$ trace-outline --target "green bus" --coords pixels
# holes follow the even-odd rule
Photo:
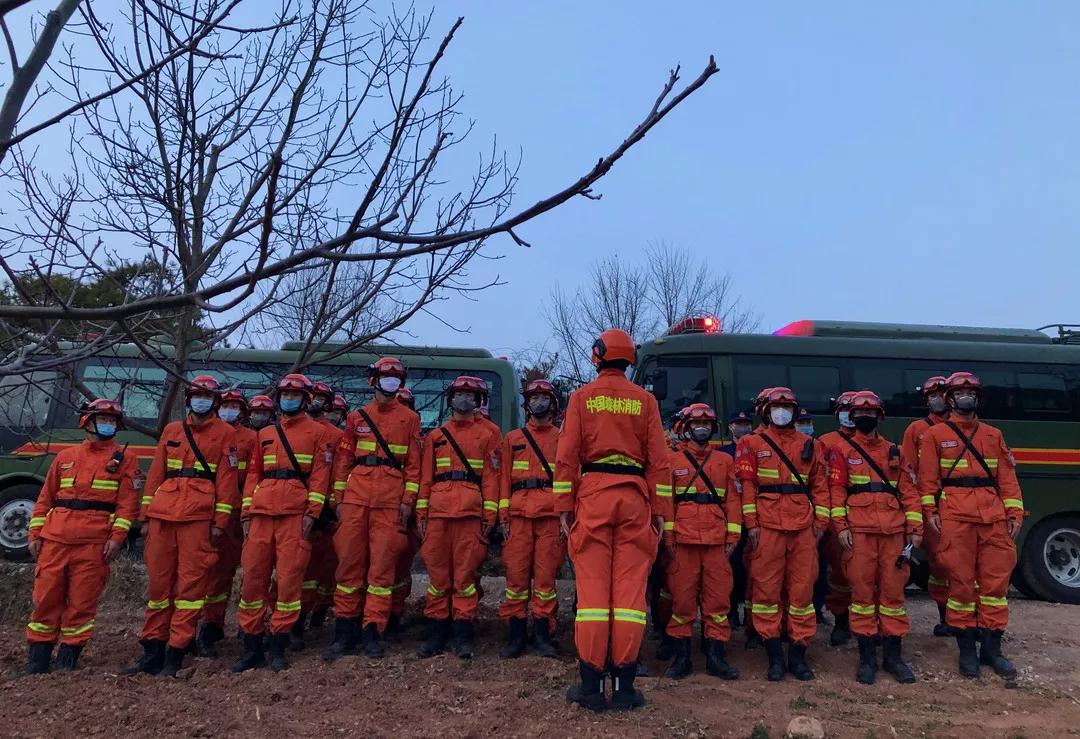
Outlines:
[[[881,431],[898,442],[909,422],[926,414],[918,388],[929,376],[969,370],[981,378],[985,391],[980,417],[1000,428],[1015,455],[1028,516],[1018,542],[1019,558],[1012,583],[1025,595],[1058,602],[1080,603],[1080,336],[1061,325],[1055,337],[1038,330],[977,328],[848,322],[797,321],[770,335],[716,333],[707,331],[699,319],[679,324],[672,333],[641,346],[634,380],[657,396],[665,420],[690,403],[708,402],[723,416],[748,408],[761,388],[776,386],[792,387],[805,408],[814,414],[817,434],[835,428],[831,402],[844,390],[871,389],[884,399],[887,415]],[[925,586],[924,567],[914,580]]]
[[[127,416],[147,426],[156,424],[169,376],[164,369],[145,357],[135,345],[122,345],[78,363],[72,373],[38,372],[28,376],[9,376],[0,381],[0,554],[9,559],[26,559],[26,536],[32,508],[54,453],[65,446],[80,443],[84,435],[78,428],[78,408],[84,397],[77,389],[82,382],[96,397],[122,398]],[[406,386],[414,393],[425,432],[442,423],[448,415],[443,390],[459,374],[477,375],[486,381],[490,389],[489,417],[506,432],[519,425],[518,384],[511,363],[482,349],[416,347],[387,345],[370,347],[371,353],[345,354],[326,361],[317,361],[303,372],[309,379],[326,381],[355,408],[371,399],[366,368],[381,356],[398,356],[410,370]],[[195,355],[189,362],[188,377],[207,372],[250,396],[266,391],[295,361],[304,346],[288,342],[279,350],[224,349]],[[128,429],[117,436],[147,467],[153,454],[155,439]],[[333,352],[334,345],[323,345],[320,351]],[[160,348],[167,357],[171,350]]]

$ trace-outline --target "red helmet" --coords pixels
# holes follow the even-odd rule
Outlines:
[[[260,394],[252,397],[252,398],[248,404],[248,411],[261,410],[274,411],[274,405],[273,401],[269,396]]]
[[[347,415],[349,408],[346,399],[340,394],[336,394],[333,396],[332,409],[334,411],[339,411]]]
[[[316,381],[310,384],[309,397],[313,398],[319,395],[326,397],[328,405],[332,403],[334,392],[330,385],[323,381]]]
[[[469,391],[473,392],[477,399],[477,406],[482,406],[487,392],[487,387],[485,382],[479,378],[473,376],[463,375],[456,378],[449,386],[446,391],[447,401],[451,398],[454,393],[464,391]]]
[[[951,394],[958,390],[967,388],[975,390],[977,394],[981,396],[982,392],[982,386],[978,377],[971,373],[962,371],[960,372],[955,372],[946,379],[946,393]]]
[[[547,395],[552,398],[553,406],[553,411],[557,411],[559,407],[559,398],[554,386],[548,380],[542,379],[537,379],[529,382],[526,386],[523,395],[527,406],[530,398],[535,395]]]
[[[404,383],[407,376],[407,369],[401,361],[392,357],[383,357],[368,367],[368,372],[369,384],[373,387],[376,383],[378,378],[384,376],[392,376],[400,379]]]
[[[925,381],[919,388],[920,392],[924,397],[930,394],[946,391],[948,378],[941,376],[932,376]]]
[[[191,395],[197,392],[208,392],[220,400],[221,390],[221,384],[217,379],[210,375],[198,375],[192,379],[190,384],[185,391],[185,399],[189,399]]]
[[[753,407],[755,412],[760,415],[763,409],[769,394],[774,388],[763,388],[754,399]]]
[[[221,403],[232,402],[240,403],[242,410],[247,410],[248,404],[247,400],[241,391],[236,389],[225,390],[221,395]]]
[[[762,408],[762,412],[767,411],[772,405],[781,404],[786,404],[794,406],[797,412],[799,404],[796,394],[791,389],[784,387],[774,387],[769,390],[767,394]]]
[[[411,391],[405,388],[401,388],[397,393],[397,399],[404,405],[415,411],[415,396]]]
[[[304,392],[305,401],[311,398],[311,383],[305,375],[298,373],[291,373],[284,376],[276,385],[275,391],[278,396],[283,391],[291,390]]]
[[[467,380],[473,382],[478,386],[481,397],[479,404],[481,406],[486,406],[488,401],[489,393],[488,386],[485,380],[479,377],[466,375],[461,375],[455,382],[458,380]]]
[[[878,412],[880,417],[884,417],[885,413],[883,402],[878,395],[871,391],[867,390],[863,390],[851,394],[848,404],[850,411],[867,410],[873,410]]]
[[[843,410],[849,410],[852,399],[858,394],[858,391],[844,391],[834,401],[834,414],[837,414]]]
[[[86,428],[91,418],[97,415],[109,415],[115,417],[117,421],[118,427],[122,426],[123,414],[123,410],[122,406],[118,401],[100,398],[82,406],[79,422],[79,428]]]
[[[627,332],[620,329],[608,329],[601,333],[592,346],[592,364],[599,366],[602,362],[624,361],[632,365],[636,363],[636,348],[633,340]]]
[[[693,403],[682,411],[682,425],[687,426],[693,422],[703,420],[709,421],[712,425],[714,434],[719,430],[719,423],[718,418],[714,410],[707,403]]]
[[[671,427],[671,431],[673,435],[677,436],[681,435],[687,407],[684,407],[674,414]]]

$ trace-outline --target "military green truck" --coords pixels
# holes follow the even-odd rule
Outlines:
[[[1015,457],[1028,515],[1018,542],[1019,558],[1012,583],[1026,595],[1052,601],[1080,604],[1080,335],[1067,325],[1028,330],[842,322],[796,321],[769,335],[718,333],[719,323],[695,319],[681,323],[672,332],[641,347],[634,379],[657,397],[665,420],[691,402],[709,402],[723,417],[748,407],[761,388],[784,385],[796,391],[802,405],[814,415],[818,434],[836,427],[831,411],[832,401],[844,390],[871,389],[884,399],[887,415],[881,431],[898,442],[909,422],[926,414],[918,387],[930,376],[968,370],[979,376],[985,389],[980,417],[1000,428]],[[925,586],[926,572],[924,567],[915,579]]]

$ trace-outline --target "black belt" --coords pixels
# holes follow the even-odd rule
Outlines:
[[[185,468],[167,470],[164,475],[165,479],[182,478],[188,478],[203,479],[213,481],[216,479],[216,473],[211,471],[206,471],[190,467],[183,467]]]
[[[275,469],[263,471],[262,477],[266,479],[291,480],[300,480],[306,482],[308,478],[307,474],[302,473],[289,469]]]
[[[768,485],[761,485],[757,488],[759,493],[768,493],[792,495],[797,494],[808,495],[808,490],[806,485],[792,484],[770,484]]]
[[[436,483],[447,481],[471,481],[468,473],[459,470],[455,470],[450,472],[441,473],[434,476],[433,482]],[[476,475],[477,482],[481,480],[481,475]]]
[[[700,492],[698,493],[675,493],[674,498],[676,503],[688,502],[702,504],[714,504],[718,505],[723,501],[723,497],[715,496],[708,492]]]
[[[352,465],[356,466],[375,467],[382,466],[395,467],[394,463],[387,459],[376,455],[366,455],[366,456],[354,458]]]
[[[995,487],[996,481],[993,477],[964,477],[943,479],[941,484],[943,488],[955,487],[964,488],[972,488]]]
[[[618,464],[589,462],[582,464],[581,469],[583,474],[592,472],[634,476],[644,478],[645,476],[644,469],[638,466]]]
[[[846,489],[848,495],[863,493],[889,493],[894,495],[898,492],[896,488],[889,484],[881,481],[874,481],[874,482],[851,485],[847,486]]]
[[[112,513],[116,512],[116,504],[102,501],[96,501],[76,499],[56,499],[52,502],[52,506],[56,508],[66,508],[74,510],[91,510]]]
[[[552,486],[551,482],[545,478],[531,478],[511,483],[511,493],[523,490],[530,490],[548,488]]]

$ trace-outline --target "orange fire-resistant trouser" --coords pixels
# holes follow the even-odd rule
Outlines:
[[[502,557],[506,574],[505,596],[499,608],[499,616],[505,620],[512,618],[526,618],[531,595],[531,609],[534,619],[546,618],[553,632],[556,627],[558,604],[556,577],[565,558],[566,548],[560,533],[559,519],[554,516],[535,518],[512,516],[510,520],[510,537],[503,543]]]
[[[706,639],[729,641],[731,630],[728,618],[732,585],[732,569],[724,545],[676,544],[674,559],[668,567],[668,581],[673,597],[673,612],[667,627],[667,635],[676,638],[690,638],[700,605]]]
[[[818,571],[818,561],[816,541],[811,527],[797,531],[789,531],[761,528],[758,546],[754,549],[752,562],[753,584],[752,609],[755,629],[765,639],[781,637],[782,615],[781,608],[783,595],[787,598],[787,632],[792,641],[803,644],[807,643],[816,632],[816,616],[812,601],[814,584]]]
[[[144,555],[148,576],[148,602],[141,638],[145,640],[167,640],[169,646],[185,650],[193,641],[205,599],[210,568],[217,554],[210,544],[210,521],[172,522],[152,518],[149,522],[149,534],[144,546]]]
[[[391,602],[391,614],[400,618],[405,613],[406,601],[411,592],[412,584],[412,566],[420,547],[420,541],[417,531],[414,517],[410,521],[403,544],[395,559],[395,569],[393,591]]]
[[[833,616],[847,612],[852,602],[852,585],[845,574],[844,559],[844,553],[837,536],[834,532],[830,531],[826,535],[822,553],[824,560],[821,566],[827,567],[827,576],[828,592],[824,603]]]
[[[844,561],[847,577],[851,584],[850,629],[856,636],[905,636],[909,630],[909,620],[906,613],[904,589],[909,578],[910,568],[906,563],[897,568],[896,562],[905,545],[905,537],[903,533],[890,534],[862,533],[852,531],[853,545],[851,552],[845,554]]]
[[[480,518],[471,516],[460,518],[432,518],[428,520],[426,533],[421,546],[420,553],[429,575],[430,583],[427,592],[424,613],[430,619],[448,619],[451,615],[451,602],[453,620],[470,621],[475,618],[478,600],[477,583],[477,571],[486,556],[487,544],[482,535]]]
[[[108,581],[109,567],[104,558],[104,542],[85,544],[68,544],[44,540],[35,567],[33,591],[34,608],[26,631],[27,641],[55,643],[59,637],[64,644],[83,645],[90,639],[94,628],[98,602]]]
[[[311,539],[311,553],[302,582],[302,613],[309,613],[322,605],[330,605],[333,601],[336,569],[338,564],[334,546],[333,533],[323,530],[313,532]]]
[[[334,603],[335,616],[341,618],[358,618],[362,611],[364,625],[375,624],[380,633],[385,629],[390,613],[397,553],[404,543],[397,509],[369,507],[344,503],[338,507],[339,525],[334,538],[338,562]]]
[[[569,537],[569,551],[575,570],[578,605],[575,627],[575,640],[579,659],[602,672],[607,666],[610,646],[610,661],[615,668],[623,668],[637,660],[646,623],[646,590],[648,575],[654,559],[659,534],[652,526],[650,505],[635,485],[606,488],[602,493],[577,499],[574,524]]]
[[[202,623],[223,626],[229,599],[231,595],[235,574],[240,562],[243,545],[243,536],[241,524],[238,517],[230,521],[224,532],[208,575],[208,587],[201,618]]]
[[[991,630],[1004,630],[1008,623],[1008,612],[1007,592],[1012,571],[1017,559],[1015,544],[1008,534],[1005,520],[989,524],[971,523],[953,520],[941,520],[942,532],[938,554],[948,574],[948,597],[946,607],[946,618],[948,625],[958,629],[982,627]]]
[[[289,632],[301,613],[302,582],[311,552],[311,543],[302,537],[303,514],[273,516],[256,514],[251,516],[248,536],[244,543],[241,562],[243,577],[238,613],[239,625],[245,633],[254,635],[263,633],[265,617],[268,607],[271,572],[275,576],[276,600],[270,622],[271,632],[277,634]]]
[[[940,606],[945,606],[947,601],[949,584],[947,571],[944,566],[938,553],[940,546],[940,535],[931,526],[925,526],[922,547],[927,557],[929,574],[928,579],[928,592],[932,599]]]

